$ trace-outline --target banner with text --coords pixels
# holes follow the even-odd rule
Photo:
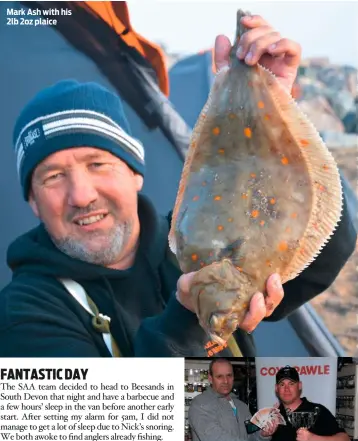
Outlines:
[[[325,405],[335,416],[336,408],[336,394],[337,372],[337,358],[333,357],[259,357],[255,359],[257,384],[257,398],[259,408],[271,406],[278,401],[275,392],[275,388],[276,374],[280,368],[289,365],[297,369],[302,383],[302,395],[310,401]]]

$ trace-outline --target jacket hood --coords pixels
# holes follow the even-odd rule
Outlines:
[[[22,273],[34,273],[38,275],[67,278],[78,280],[91,280],[101,277],[114,278],[124,277],[130,273],[131,269],[121,270],[112,269],[78,260],[63,253],[55,246],[42,223],[41,224],[18,238],[9,246],[7,254],[7,264],[13,272],[13,277],[17,277]],[[167,219],[158,216],[152,204],[147,197],[139,194],[138,203],[138,212],[141,226],[140,243],[137,253],[144,253],[153,267],[158,266],[163,259],[167,245],[169,227]]]

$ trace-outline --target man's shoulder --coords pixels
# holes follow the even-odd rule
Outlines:
[[[22,321],[26,320],[26,316],[37,314],[42,311],[46,313],[50,314],[51,308],[56,307],[63,306],[66,298],[66,291],[56,279],[52,277],[43,277],[32,275],[20,275],[7,284],[0,292],[0,321],[1,325],[6,327],[14,322]]]
[[[303,409],[301,410],[314,411],[318,412],[318,414],[321,412],[330,412],[328,408],[322,404],[321,403],[317,403],[306,399],[307,398],[303,398],[303,402],[301,408]]]
[[[43,289],[55,286],[59,286],[60,282],[54,277],[50,276],[46,276],[33,273],[30,274],[22,273],[13,278],[9,283],[0,290],[0,297],[5,296],[10,296],[20,295],[23,293],[33,293],[31,294],[40,293]]]
[[[201,407],[206,405],[211,404],[215,401],[215,397],[211,391],[211,390],[208,389],[203,392],[195,396],[192,401],[191,407],[201,406]]]

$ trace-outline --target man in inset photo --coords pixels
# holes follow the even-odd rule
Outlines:
[[[277,424],[272,424],[265,429],[249,435],[246,430],[245,421],[249,420],[252,416],[248,407],[245,403],[239,400],[232,392],[234,380],[233,367],[229,360],[221,358],[216,358],[210,364],[208,378],[211,386],[202,393],[194,398],[189,409],[189,420],[193,441],[242,441],[246,440],[253,441],[269,440],[271,436],[277,429]]]
[[[272,441],[350,441],[349,437],[343,428],[340,428],[335,418],[329,410],[321,404],[310,402],[305,397],[301,397],[302,393],[302,385],[297,370],[293,367],[287,366],[282,368],[277,372],[275,390],[280,403],[280,412],[286,421],[286,425],[279,425],[272,437]]]

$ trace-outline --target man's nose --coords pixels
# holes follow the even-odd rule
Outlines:
[[[98,194],[95,186],[90,176],[85,173],[81,172],[73,175],[70,180],[68,191],[68,204],[74,207],[79,207],[83,208],[94,202],[97,198]]]

